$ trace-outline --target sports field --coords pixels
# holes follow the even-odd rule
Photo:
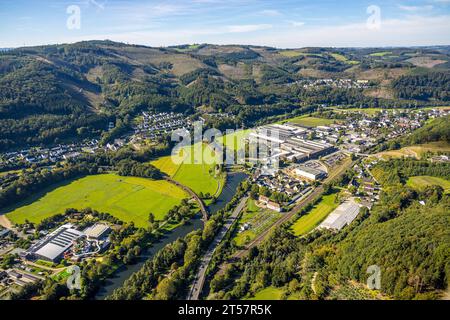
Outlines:
[[[450,181],[441,178],[429,176],[417,176],[413,177],[410,177],[407,181],[407,185],[415,189],[421,190],[425,188],[426,186],[437,185],[441,186],[445,191],[446,193],[450,193]]]
[[[138,226],[146,227],[149,213],[153,213],[157,219],[162,219],[167,212],[174,206],[180,204],[181,200],[188,197],[183,190],[163,180],[157,181],[134,177],[123,177],[113,174],[104,174],[84,177],[65,184],[62,184],[55,188],[46,189],[16,206],[7,213],[7,217],[14,223],[23,223],[27,219],[32,222],[39,222],[43,219],[59,213],[64,213],[66,208],[72,208],[81,209],[89,207],[102,212],[107,212],[124,221],[129,222],[133,221]]]
[[[336,194],[332,194],[323,196],[319,203],[313,207],[313,209],[308,213],[299,218],[292,226],[291,228],[293,232],[296,236],[300,236],[305,234],[311,231],[323,221],[333,210],[337,208],[338,204],[334,202]]]
[[[198,150],[193,147],[186,149],[180,153],[181,164],[177,164],[170,156],[163,157],[150,163],[158,168],[163,172],[170,176],[175,180],[188,187],[198,194],[201,192],[204,194],[209,193],[212,195],[219,195],[222,187],[222,179],[215,176],[215,162],[214,153],[206,145],[202,145]],[[197,156],[198,152],[202,153],[204,158]]]

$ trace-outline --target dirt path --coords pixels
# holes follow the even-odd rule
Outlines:
[[[7,215],[0,215],[0,225],[7,229],[12,229],[13,225],[10,220],[5,216]]]

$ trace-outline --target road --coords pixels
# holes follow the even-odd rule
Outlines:
[[[186,300],[198,300],[202,291],[205,281],[207,268],[213,256],[216,249],[223,239],[239,215],[245,207],[249,198],[244,196],[241,200],[230,216],[226,220],[220,231],[213,241],[204,255],[201,261],[199,270],[188,295]]]
[[[295,215],[299,212],[307,205],[312,202],[319,196],[323,193],[323,185],[316,188],[306,197],[297,203],[294,208],[285,214],[270,227],[259,235],[249,243],[246,245],[245,249],[238,251],[233,255],[231,259],[239,259],[243,257],[248,253],[250,249],[256,246],[262,242],[266,238],[270,232],[279,226],[288,221]],[[325,183],[330,183],[339,176],[346,172],[346,170],[354,165],[356,161],[352,162],[351,161],[347,161],[323,182]]]
[[[196,200],[200,207],[201,213],[202,211],[203,221],[205,222],[207,221],[209,217],[208,212],[204,203],[198,196],[195,192],[186,186],[168,177],[164,178],[169,182],[179,187],[189,194],[192,197]]]

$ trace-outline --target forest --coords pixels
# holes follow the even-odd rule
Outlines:
[[[204,108],[217,112],[228,112],[235,116],[229,127],[251,126],[268,117],[296,112],[302,113],[321,105],[339,105],[351,107],[412,107],[417,105],[436,104],[448,101],[449,75],[447,69],[422,71],[416,74],[412,65],[405,62],[406,53],[422,55],[436,54],[436,50],[424,49],[415,53],[407,49],[398,50],[398,58],[378,60],[362,49],[303,48],[299,54],[288,55],[274,48],[243,46],[225,46],[201,45],[192,50],[185,47],[155,48],[104,41],[86,41],[73,44],[20,48],[0,52],[0,152],[29,145],[53,145],[68,140],[77,140],[92,137],[101,138],[102,145],[130,131],[133,119],[143,110],[159,112],[179,112],[189,117],[199,116]],[[409,68],[411,72],[395,79],[389,79],[387,87],[395,93],[395,97],[378,97],[363,89],[326,87],[305,88],[294,83],[300,80],[312,80],[318,76],[302,76],[301,71],[313,70],[327,78],[363,78],[363,72],[388,73],[391,68]],[[379,77],[370,81],[376,87],[387,80]],[[448,50],[443,47],[439,53],[442,58],[448,57]],[[116,125],[114,130],[108,131],[109,121]],[[347,62],[347,57],[353,61],[356,66]]]
[[[224,273],[217,273],[211,281],[211,290],[213,297],[221,299],[237,299],[250,297],[262,289],[269,287],[280,288],[283,292],[283,298],[308,299],[335,299],[339,291],[345,286],[349,292],[362,291],[360,298],[371,298],[371,293],[366,289],[362,289],[356,283],[365,284],[369,276],[366,269],[372,265],[377,265],[381,270],[381,289],[378,294],[399,299],[436,299],[447,286],[450,273],[449,250],[450,197],[444,194],[441,187],[432,186],[420,192],[403,187],[390,189],[383,193],[381,200],[370,212],[363,210],[355,221],[337,234],[317,231],[303,238],[298,238],[291,234],[288,228],[281,227],[274,231],[264,243],[251,251],[244,260],[231,264]],[[346,296],[339,296],[345,299],[350,298],[348,291]],[[418,201],[425,201],[424,205]]]

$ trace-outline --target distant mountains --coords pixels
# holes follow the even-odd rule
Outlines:
[[[236,124],[252,125],[257,120],[268,116],[292,112],[299,108],[317,104],[343,104],[359,106],[385,104],[398,105],[414,99],[427,103],[448,99],[448,73],[450,65],[450,47],[393,48],[369,49],[304,48],[295,50],[283,50],[267,47],[233,45],[221,46],[204,44],[157,48],[104,41],[89,41],[72,44],[30,47],[0,50],[0,151],[21,144],[46,144],[69,138],[80,138],[105,132],[109,121],[119,122],[126,128],[135,115],[144,109],[175,111],[190,114],[221,111],[236,114]],[[369,89],[321,88],[305,89],[301,86],[290,85],[302,79],[345,78],[370,80],[371,85]],[[418,80],[423,91],[413,93],[411,88]],[[427,85],[429,80],[440,93],[429,92]],[[439,74],[437,82],[433,74]],[[424,81],[422,75],[428,75]]]

